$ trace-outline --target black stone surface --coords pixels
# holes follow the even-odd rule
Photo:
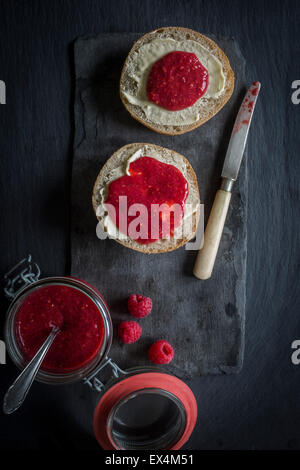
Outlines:
[[[164,136],[154,133],[131,118],[123,106],[119,96],[119,84],[120,74],[126,55],[139,35],[133,34],[102,34],[95,37],[78,39],[75,44],[76,97],[75,102],[75,135],[72,190],[71,274],[95,285],[105,298],[111,310],[115,333],[110,355],[124,370],[136,366],[150,365],[147,356],[147,349],[156,339],[168,339],[175,349],[175,358],[165,369],[182,378],[189,378],[209,373],[235,373],[242,367],[244,343],[246,255],[246,201],[247,185],[245,160],[233,193],[230,210],[212,278],[207,281],[198,281],[192,274],[193,266],[197,251],[184,248],[168,253],[149,256],[145,254],[129,250],[111,240],[99,240],[96,235],[96,220],[91,204],[91,195],[96,177],[103,164],[119,147],[132,142],[149,142],[172,148],[187,157],[196,172],[204,211],[207,217],[213,200],[220,183],[220,176],[226,150],[237,109],[245,92],[244,60],[241,56],[238,47],[232,39],[215,38],[228,57],[236,77],[235,91],[229,103],[210,121],[195,131],[179,136]],[[143,331],[141,339],[131,346],[122,344],[117,335],[117,325],[123,320],[132,320],[127,308],[127,300],[130,293],[140,293],[152,297],[153,311],[148,317],[140,321]]]
[[[300,419],[299,385],[300,367],[291,363],[291,343],[300,336],[299,248],[300,244],[299,155],[300,142],[299,121],[300,106],[291,103],[292,81],[300,79],[299,40],[300,6],[298,0],[230,0],[226,1],[136,0],[15,1],[8,0],[0,2],[0,78],[7,84],[7,105],[0,105],[0,138],[1,277],[11,266],[30,252],[40,264],[44,275],[68,274],[70,270],[70,189],[74,134],[73,108],[74,98],[73,41],[80,36],[100,33],[149,31],[160,26],[181,25],[206,33],[236,38],[247,64],[246,71],[247,82],[260,79],[262,87],[248,141],[247,295],[245,350],[243,369],[238,375],[205,376],[188,381],[197,399],[199,411],[197,426],[185,449],[300,449],[299,427]],[[51,387],[35,383],[23,408],[11,416],[4,416],[0,409],[0,448],[14,450],[27,449],[44,450],[46,455],[57,450],[100,450],[93,436],[91,418],[99,396],[87,390],[85,386]],[[0,365],[0,393],[1,397],[18,372],[8,358],[6,365]],[[1,296],[2,324],[8,302]]]

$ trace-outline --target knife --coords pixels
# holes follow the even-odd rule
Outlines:
[[[246,143],[251,122],[255,106],[261,86],[260,82],[253,82],[246,94],[240,108],[235,121],[228,147],[223,167],[221,188],[217,192],[215,198],[205,231],[204,236],[204,243],[197,256],[193,272],[196,277],[203,280],[209,279],[212,273],[221,238],[231,198],[231,192],[238,175]]]

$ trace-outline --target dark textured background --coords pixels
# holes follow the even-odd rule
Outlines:
[[[300,105],[291,104],[291,82],[300,78],[299,41],[300,3],[295,1],[110,1],[57,1],[0,1],[0,78],[7,83],[7,105],[0,105],[1,237],[1,276],[14,263],[30,251],[43,267],[43,274],[52,275],[67,273],[70,268],[69,244],[70,184],[74,125],[72,120],[73,88],[72,40],[81,35],[103,32],[145,31],[161,26],[178,25],[187,26],[205,33],[236,37],[247,62],[247,77],[249,81],[260,80],[263,86],[248,144],[248,160],[249,180],[246,345],[243,371],[235,376],[208,376],[188,382],[197,397],[199,408],[198,426],[186,447],[192,449],[277,449],[300,448],[299,428],[300,416],[299,388],[300,366],[291,365],[291,341],[300,338],[299,295],[299,153],[300,143],[299,120]],[[68,401],[64,401],[64,388],[52,388],[36,383],[25,407],[11,417],[0,416],[0,449],[96,449],[97,445],[92,437],[90,409],[98,397],[93,394],[87,396],[82,385],[70,386]],[[2,395],[17,373],[9,360],[7,366],[0,366]],[[1,297],[3,316],[7,304]]]
[[[201,201],[204,206],[207,219],[216,192],[220,185],[220,175],[233,122],[245,91],[245,62],[235,41],[228,38],[213,37],[227,55],[236,76],[235,89],[230,101],[214,119],[193,132],[178,136],[167,136],[157,134],[130,118],[119,97],[120,72],[128,52],[139,35],[132,33],[113,33],[78,39],[75,44],[75,65],[76,83],[74,152],[72,178],[71,273],[74,277],[85,279],[99,289],[110,307],[115,333],[110,355],[123,370],[133,366],[149,365],[147,350],[156,339],[164,338],[171,342],[175,350],[175,358],[165,369],[181,378],[191,378],[210,373],[234,373],[240,370],[243,362],[245,310],[246,266],[247,158],[245,157],[233,194],[224,232],[212,278],[202,283],[192,275],[193,267],[197,252],[183,248],[169,253],[148,256],[128,249],[108,239],[100,241],[96,236],[95,229],[97,222],[91,203],[91,195],[98,172],[107,159],[120,147],[132,142],[150,142],[173,149],[188,158],[197,175]],[[139,292],[151,297],[153,304],[153,313],[140,322],[143,332],[141,339],[129,347],[118,340],[117,326],[120,321],[128,319],[127,299],[130,292]]]

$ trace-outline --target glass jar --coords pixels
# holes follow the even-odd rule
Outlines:
[[[7,315],[5,327],[5,337],[8,353],[17,367],[22,370],[27,365],[18,345],[15,329],[15,322],[17,313],[24,300],[35,291],[46,286],[60,285],[76,289],[87,296],[96,306],[103,320],[104,332],[101,346],[95,357],[81,368],[70,372],[50,372],[40,369],[36,377],[37,380],[46,384],[61,385],[81,381],[100,394],[99,401],[94,412],[93,427],[96,438],[104,450],[178,450],[187,442],[195,426],[197,415],[197,405],[193,393],[185,383],[173,375],[153,366],[123,370],[108,356],[112,341],[112,323],[108,307],[101,293],[87,282],[70,277],[52,277],[39,280],[39,269],[37,276],[33,275],[30,263],[27,268],[21,271],[20,267],[25,259],[8,274],[6,292],[12,299]],[[106,384],[100,378],[105,371],[110,373]]]
[[[36,377],[37,381],[54,384],[65,384],[75,382],[87,376],[97,367],[101,364],[110,348],[112,337],[112,324],[109,310],[102,296],[94,287],[83,281],[69,277],[53,277],[49,278],[45,278],[29,284],[14,297],[13,301],[8,310],[4,333],[8,353],[17,367],[22,370],[27,364],[19,347],[16,335],[15,320],[20,307],[27,298],[34,292],[41,288],[51,286],[63,286],[75,289],[87,296],[96,306],[102,318],[104,329],[104,333],[101,347],[91,362],[78,369],[68,372],[50,372],[40,369]]]

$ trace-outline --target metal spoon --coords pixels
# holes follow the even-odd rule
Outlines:
[[[5,414],[10,414],[17,410],[21,406],[24,401],[31,386],[42,363],[44,358],[48,351],[56,336],[60,330],[58,327],[54,326],[51,331],[49,335],[43,344],[35,355],[7,391],[4,398],[3,406],[3,410]]]

